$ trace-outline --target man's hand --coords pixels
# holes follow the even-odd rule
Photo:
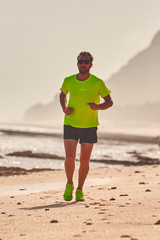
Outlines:
[[[90,107],[92,110],[99,110],[99,107],[96,103],[92,102],[91,103],[87,103]]]
[[[108,95],[103,98],[104,100],[104,102],[98,105],[93,102],[89,103],[88,104],[92,110],[104,110],[110,108],[113,104],[113,102],[110,96],[111,95]]]
[[[66,115],[71,115],[73,111],[73,108],[69,107],[65,108],[63,109],[65,110],[63,110]]]

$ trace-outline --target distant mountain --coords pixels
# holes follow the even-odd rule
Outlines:
[[[129,105],[123,106],[113,105],[113,107],[106,111],[100,111],[99,114],[101,120],[109,121],[114,122],[120,123],[121,122],[129,123],[133,122],[138,123],[148,123],[150,124],[155,123],[159,124],[160,120],[160,102],[156,102],[158,103],[146,103],[139,105]],[[45,105],[41,104],[42,103],[36,104],[28,109],[25,113],[23,119],[24,122],[29,123],[41,124],[58,126],[62,126],[63,124],[63,119],[64,115],[60,106],[58,99],[58,95],[56,95],[56,98],[51,102]]]
[[[109,121],[117,122],[134,123],[132,122],[139,123],[146,123],[150,124],[154,123],[159,124],[160,122],[160,102],[156,102],[158,103],[146,103],[139,105],[131,105],[119,106],[113,105],[113,107],[106,111],[100,111],[100,115],[101,119]]]
[[[112,92],[112,96],[115,103],[119,105],[132,104],[142,104],[146,102],[159,102],[160,100],[160,42],[160,30],[155,36],[149,47],[139,53],[133,58],[124,66],[116,73],[111,76],[107,81],[107,84],[110,88]]]
[[[56,121],[56,125],[61,118],[63,121],[63,116],[64,116],[60,106],[59,99],[59,95],[57,94],[52,102],[51,102],[47,104],[38,103],[32,106],[26,110],[23,117],[23,121],[29,123],[43,123],[51,125],[52,123],[53,125]]]

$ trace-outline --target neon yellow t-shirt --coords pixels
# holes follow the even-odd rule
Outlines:
[[[102,80],[95,76],[91,74],[90,75],[88,79],[84,81],[79,81],[76,77],[77,73],[73,75],[65,78],[61,88],[60,90],[65,94],[69,94],[69,98],[68,107],[69,107],[73,108],[73,112],[70,116],[65,115],[64,120],[64,125],[68,125],[79,128],[86,128],[95,127],[99,125],[98,118],[98,110],[91,110],[89,105],[86,103],[93,102],[99,105],[100,101],[100,95],[102,98],[110,94],[111,92],[106,86],[103,80]]]

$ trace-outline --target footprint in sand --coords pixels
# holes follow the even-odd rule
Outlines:
[[[106,218],[102,218],[104,219],[100,219],[103,221],[109,220]]]
[[[149,183],[142,182],[139,182],[139,185],[144,185]]]
[[[93,202],[95,203],[90,203],[90,205],[96,205],[101,203],[98,202]]]
[[[132,236],[126,235],[121,235],[121,238],[130,238]]]
[[[91,222],[87,222],[86,225],[92,225],[92,223]]]
[[[89,208],[89,205],[85,205],[85,208]]]
[[[85,222],[83,222],[87,225],[92,225],[93,223],[92,224],[92,219],[89,219]]]

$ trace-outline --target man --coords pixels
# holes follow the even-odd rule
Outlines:
[[[77,65],[80,73],[65,78],[63,84],[61,88],[60,98],[60,102],[64,113],[65,113],[64,124],[64,142],[66,158],[65,159],[65,169],[67,180],[66,188],[64,194],[64,200],[68,201],[72,200],[72,193],[74,189],[73,181],[73,177],[75,166],[75,160],[77,143],[79,140],[81,145],[80,158],[80,164],[78,181],[78,185],[75,196],[77,201],[84,201],[83,186],[89,170],[89,165],[91,153],[93,148],[93,144],[97,142],[97,126],[99,125],[98,120],[98,110],[102,110],[107,109],[113,105],[112,100],[110,96],[111,91],[107,88],[102,80],[89,73],[92,66],[93,56],[88,52],[81,52],[77,58]],[[70,94],[68,105],[66,96],[69,92],[69,96]],[[104,100],[104,102],[100,104],[100,95]]]

